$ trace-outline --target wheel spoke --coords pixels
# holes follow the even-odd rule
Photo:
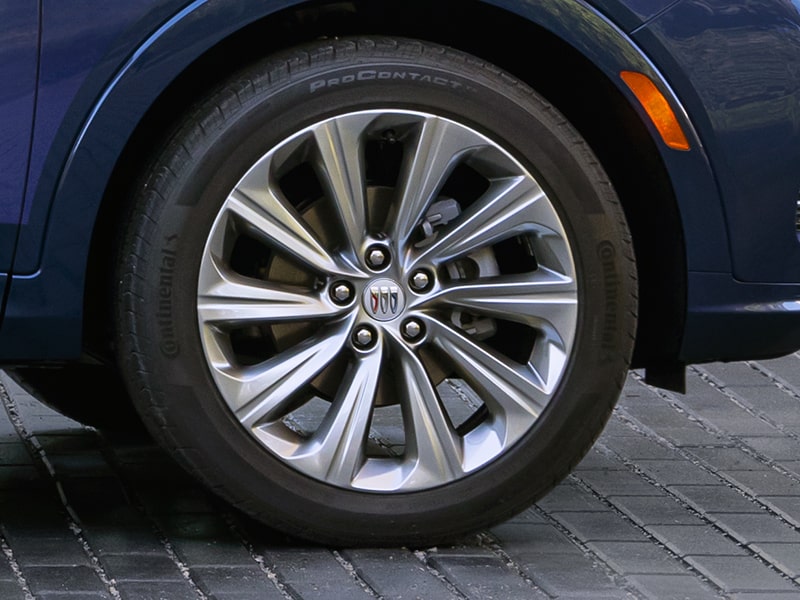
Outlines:
[[[260,169],[254,167],[227,198],[224,209],[238,216],[248,229],[268,244],[279,247],[296,259],[322,273],[333,273],[341,275],[352,275],[353,271],[343,268],[326,250],[316,235],[305,223],[301,216],[275,191],[268,184],[267,178]]]
[[[463,475],[461,439],[455,431],[421,361],[409,348],[398,343],[395,350],[399,350],[397,360],[402,381],[401,390],[401,398],[406,436],[406,457],[414,464],[403,487],[415,488],[453,479]]]
[[[197,290],[197,317],[205,358],[216,387],[235,418],[261,446],[298,474],[344,489],[389,494],[435,489],[487,466],[531,432],[563,377],[575,342],[578,316],[578,288],[571,244],[554,205],[526,168],[501,146],[474,129],[441,116],[416,111],[379,108],[328,117],[295,132],[262,156],[230,192],[209,234],[200,265]],[[500,334],[481,342],[494,319],[526,332],[520,345]],[[517,252],[528,273],[511,266]],[[443,383],[461,386],[449,391]]]
[[[374,120],[375,116],[369,113],[348,116],[325,122],[314,128],[313,132],[319,154],[320,162],[317,166],[318,175],[330,196],[340,219],[352,254],[357,253],[367,232],[367,210],[365,188],[365,170],[362,137],[367,126]]]
[[[574,279],[541,266],[537,271],[528,274],[485,279],[461,284],[457,283],[443,288],[433,296],[421,299],[420,305],[442,303],[468,309],[482,315],[497,317],[529,325],[544,332],[549,339],[556,340],[565,348],[573,339],[578,302],[576,285]]]
[[[272,421],[283,416],[295,397],[295,393],[306,385],[336,357],[348,338],[351,327],[351,319],[326,326],[313,337],[257,365],[241,367],[232,363],[219,343],[209,349],[212,373],[221,393],[244,426],[251,427],[263,421]],[[216,340],[218,336],[206,335],[205,340],[208,348],[210,340]]]
[[[401,187],[395,207],[394,217],[390,221],[392,225],[391,236],[401,248],[405,246],[413,231],[424,217],[427,209],[461,158],[471,150],[485,145],[486,141],[473,132],[446,120],[435,117],[428,117],[422,122],[412,148],[407,152],[399,177]]]
[[[507,359],[488,347],[480,345],[463,334],[434,319],[426,319],[426,323],[432,343],[453,359],[453,363],[461,376],[466,381],[478,392],[492,415],[504,421],[507,430],[506,437],[514,437],[509,429],[513,428],[523,433],[541,412],[549,401],[550,385],[532,365],[521,365]]]
[[[383,356],[382,348],[379,344],[372,352],[357,358],[348,370],[339,388],[339,392],[318,429],[309,440],[301,445],[295,453],[285,458],[297,467],[313,472],[334,484],[349,486],[365,459],[365,448]]]
[[[216,324],[232,324],[252,322],[266,322],[329,317],[342,312],[341,308],[328,301],[327,296],[244,277],[220,266],[215,258],[203,262],[200,274],[198,290],[198,317],[201,323]]]
[[[546,197],[540,187],[529,177],[517,176],[494,181],[487,192],[455,220],[443,229],[433,243],[423,249],[415,258],[414,263],[426,261],[436,265],[465,255],[499,241],[527,231],[534,231],[543,227],[547,229],[560,227],[554,212],[547,202],[541,203],[541,207],[537,211],[537,202]]]

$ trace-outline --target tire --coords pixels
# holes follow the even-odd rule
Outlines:
[[[410,39],[358,38],[319,42],[260,62],[231,79],[187,115],[148,173],[122,237],[118,298],[120,364],[136,405],[154,436],[190,471],[241,510],[292,535],[338,545],[420,545],[450,540],[510,518],[550,490],[573,468],[599,435],[618,397],[628,369],[635,329],[636,293],[635,266],[629,233],[613,189],[586,143],[556,110],[523,84],[490,65],[456,51]]]

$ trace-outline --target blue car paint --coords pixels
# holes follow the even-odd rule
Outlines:
[[[28,162],[35,97],[39,38],[38,25],[38,5],[33,2],[25,2],[18,6],[7,3],[0,4],[0,39],[2,43],[0,54],[0,73],[3,83],[0,87],[0,273],[10,270],[28,167]],[[0,283],[0,298],[5,287]]]
[[[70,2],[45,0],[42,33],[42,82],[28,190],[14,276],[0,335],[0,360],[75,358],[79,355],[86,259],[92,228],[108,176],[135,125],[163,88],[204,51],[229,34],[296,1],[261,3],[243,10],[240,3],[223,0],[201,0],[188,4],[180,1],[132,0],[98,29],[81,29],[90,19],[62,29],[61,20],[75,14],[76,3],[90,16],[106,6],[97,0]],[[783,352],[800,346],[795,307],[800,294],[800,285],[748,285],[734,280],[730,256],[739,257],[741,245],[767,243],[772,231],[768,225],[758,236],[748,232],[745,240],[728,239],[725,213],[718,189],[728,190],[737,175],[751,186],[764,176],[763,159],[750,156],[759,177],[733,172],[731,165],[747,156],[746,142],[704,112],[701,92],[711,82],[690,80],[676,71],[679,65],[669,54],[682,40],[670,25],[681,11],[713,7],[709,2],[593,1],[595,8],[581,2],[543,3],[529,1],[493,0],[489,2],[533,21],[566,41],[600,67],[645,120],[643,112],[617,75],[622,68],[648,73],[666,94],[690,136],[692,151],[679,152],[658,146],[674,187],[687,242],[689,312],[681,359],[687,361],[737,357],[747,346],[729,344],[728,337],[713,335],[721,326],[738,332],[754,352]],[[696,26],[695,38],[704,49],[716,41],[707,36],[726,31],[725,10],[705,10]],[[784,2],[764,1],[762,7],[787,7],[792,10],[773,11],[761,21],[740,23],[747,31],[770,26],[774,32],[783,18],[787,27],[797,27],[797,10]],[[796,78],[790,73],[776,84],[774,98],[790,98],[799,92]],[[770,281],[800,281],[800,277],[790,279],[793,266],[779,256],[772,257],[783,276]],[[795,204],[781,198],[769,216],[775,225]],[[716,135],[732,144],[725,157],[721,156]],[[775,48],[794,53],[793,46],[772,37]],[[775,334],[757,350],[759,338]],[[789,176],[782,185],[790,187],[797,182]],[[792,218],[778,224],[790,229]]]
[[[237,3],[226,0],[197,0],[150,32],[137,47],[128,49],[128,58],[114,75],[109,77],[104,89],[95,83],[103,78],[93,71],[85,74],[83,85],[95,93],[77,93],[64,119],[68,127],[58,133],[29,200],[32,219],[22,228],[15,272],[26,276],[14,276],[0,335],[0,358],[52,358],[75,357],[79,355],[85,269],[93,222],[115,161],[142,115],[167,85],[198,56],[222,38],[291,2],[260,4],[248,11],[237,10]],[[570,2],[559,5],[501,1],[495,4],[536,20],[559,35],[571,38],[613,77],[622,68],[637,68],[659,77],[619,29],[586,4]],[[703,160],[695,152],[689,159],[698,178],[702,180]],[[78,140],[67,156],[58,143],[63,139]],[[94,105],[80,102],[80,98],[100,98]],[[601,47],[592,40],[602,34],[606,43]],[[107,73],[105,60],[97,67]],[[667,160],[676,153],[665,151]],[[708,175],[704,176],[710,186],[714,184]],[[78,126],[76,115],[85,118]],[[51,335],[55,327],[60,336]],[[624,93],[630,93],[617,81]]]
[[[690,113],[711,159],[725,203],[725,218],[732,243],[730,249],[734,275],[737,280],[751,282],[788,283],[800,281],[800,245],[794,223],[800,183],[800,10],[796,4],[766,0],[751,0],[746,3],[733,3],[722,0],[685,0],[633,36],[670,75],[670,83]],[[687,232],[687,238],[704,235],[701,225]]]
[[[649,20],[661,14],[681,0],[588,0],[590,4],[594,6],[610,18],[622,29],[629,32],[644,24]]]

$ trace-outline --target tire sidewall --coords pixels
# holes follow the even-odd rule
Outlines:
[[[404,52],[353,51],[332,55],[321,52],[302,65],[296,55],[255,66],[200,107],[175,135],[138,202],[149,216],[134,253],[123,261],[140,276],[124,278],[123,294],[136,299],[127,315],[135,335],[123,343],[135,358],[135,377],[146,391],[135,398],[155,436],[172,448],[183,448],[178,458],[242,509],[302,535],[342,540],[341,531],[350,531],[353,539],[400,540],[435,538],[455,530],[467,531],[511,516],[545,493],[572,468],[598,435],[619,392],[630,354],[633,307],[627,234],[611,189],[598,184],[604,177],[585,147],[574,145],[577,136],[552,108],[523,86],[456,53],[427,56],[412,43]],[[205,362],[197,319],[197,275],[207,236],[224,200],[250,166],[274,146],[306,126],[346,111],[399,108],[437,114],[473,127],[506,149],[527,167],[548,194],[566,229],[579,279],[579,314],[576,338],[566,371],[551,401],[529,432],[510,449],[479,471],[439,488],[408,493],[378,494],[339,489],[299,474],[263,448],[237,421],[217,391]],[[232,99],[231,89],[254,91]]]

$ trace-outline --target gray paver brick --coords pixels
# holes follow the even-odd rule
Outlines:
[[[603,470],[601,471],[588,471],[580,472],[577,476],[592,487],[595,491],[605,496],[620,495],[659,495],[663,493],[660,489],[633,472],[618,470]]]
[[[359,575],[381,596],[386,599],[435,598],[457,598],[458,596],[450,591],[445,584],[427,570],[417,558],[407,551],[401,550],[357,549],[346,552],[346,557],[356,569]]]
[[[711,526],[659,525],[648,527],[648,531],[679,556],[694,555],[718,555],[727,556],[747,554],[746,550],[739,544],[727,538]]]
[[[459,590],[472,600],[546,600],[548,596],[528,583],[522,576],[510,569],[499,557],[479,551],[473,554],[456,553],[452,552],[431,553],[430,560],[433,566],[451,581],[458,582]]]
[[[644,534],[634,525],[616,513],[554,513],[554,517],[557,519],[582,541],[640,541],[644,539]]]
[[[150,554],[145,554],[125,553],[127,554],[105,555],[102,561],[107,573],[117,581],[165,581],[169,580],[182,581],[184,578],[178,567],[169,557]]]
[[[765,456],[774,460],[796,460],[800,453],[800,442],[793,438],[779,437],[744,437],[740,440]],[[794,412],[800,413],[798,406],[794,406]],[[800,419],[800,414],[798,415],[797,419]]]
[[[800,358],[797,353],[774,359],[758,361],[758,365],[765,369],[773,375],[779,378],[795,388],[800,388]]]
[[[113,598],[111,594],[100,592],[47,592],[36,595],[36,600],[110,600]]]
[[[783,577],[755,559],[748,556],[690,556],[685,559],[711,580],[727,592],[742,591],[800,591],[800,586]]]
[[[286,548],[284,549],[268,549],[265,553],[271,561],[278,565],[283,582],[305,600],[322,599],[329,597],[335,591],[349,594],[354,598],[365,596],[364,589],[357,583],[352,575],[345,570],[330,551],[323,549]]]
[[[703,462],[717,470],[745,470],[758,471],[770,469],[762,462],[751,456],[739,448],[722,448],[716,447],[714,448],[688,448],[687,451],[702,460]]]
[[[576,467],[576,472],[596,470],[606,471],[613,470],[625,470],[624,464],[612,457],[604,454],[595,449],[586,454]]]
[[[761,496],[760,500],[796,526],[800,528],[800,496]]]
[[[70,592],[91,593],[96,592],[103,593],[107,591],[105,586],[93,569],[86,566],[48,566],[46,567],[27,567],[23,572],[31,592],[35,595],[43,594],[49,592]]]
[[[15,580],[15,575],[11,567],[11,564],[8,562],[7,557],[0,557],[0,581],[11,581]]]
[[[496,526],[491,530],[494,535],[508,552],[517,552],[521,551],[534,554],[581,554],[579,548],[564,534],[553,525],[547,524],[510,524],[506,523]]]
[[[118,584],[117,588],[122,600],[197,600],[198,596],[196,592],[187,582],[167,581],[149,581],[145,582],[122,582]]]
[[[17,581],[7,580],[0,580],[0,597],[4,600],[25,600],[25,593]]]
[[[634,437],[603,437],[602,443],[611,450],[628,459],[635,461],[639,459],[668,460],[672,460],[680,458],[676,451],[658,444],[652,439],[642,435],[638,435]]]
[[[672,551],[730,590],[745,584],[759,592],[727,591],[723,597],[790,599],[800,596],[800,586],[764,565],[761,560],[796,578],[800,569],[796,526],[800,525],[800,488],[797,477],[786,476],[741,449],[745,446],[800,476],[800,400],[746,364],[710,365],[707,370],[753,411],[744,410],[693,372],[690,376],[691,394],[684,396],[662,394],[629,377],[617,413],[638,422],[633,427],[614,416],[596,446],[568,479],[531,509],[492,529],[491,534],[512,562],[482,546],[441,547],[426,552],[428,568],[407,550],[353,550],[353,569],[372,585],[382,585],[388,597],[446,598],[457,596],[435,573],[441,574],[467,598],[543,598],[544,592],[564,598],[622,598],[633,588],[640,597],[705,599],[717,596],[714,589]],[[282,593],[258,566],[249,551],[215,511],[219,504],[150,442],[102,437],[58,415],[29,396],[14,391],[20,415],[55,467],[72,510],[77,511],[83,536],[109,577],[114,577],[121,600],[199,598],[191,583],[181,576],[159,537],[162,533],[209,600],[287,599],[287,594],[328,599],[368,597],[360,583],[328,550],[306,546],[245,523],[236,526],[287,586]],[[65,511],[37,457],[31,455],[0,410],[0,523],[4,538],[38,600],[111,598],[70,526]],[[800,389],[800,357],[761,363]],[[24,597],[7,564],[0,566],[0,600]],[[148,514],[138,511],[117,480],[122,479]],[[554,524],[561,524],[587,546],[577,545]],[[719,528],[751,543],[748,549],[723,534]],[[135,581],[129,578],[169,577],[161,581]],[[758,413],[782,426],[782,430],[751,413]],[[763,506],[775,511],[790,523],[774,518]],[[646,531],[622,517],[618,508]],[[700,512],[696,515],[671,495]],[[670,448],[648,430],[666,438]],[[542,587],[539,593],[524,577]]]
[[[213,600],[264,600],[265,596],[261,593],[257,591],[242,589],[242,590],[220,593],[218,593],[213,596]],[[342,593],[341,595],[337,594],[330,597],[330,600],[350,600],[346,593]]]
[[[765,376],[747,364],[742,362],[736,362],[732,363],[717,363],[709,365],[705,365],[702,369],[715,377],[725,382],[726,388],[731,386],[760,387],[764,387],[768,385],[769,381]]]
[[[743,513],[747,512],[760,513],[765,509],[752,499],[746,496],[741,492],[724,484],[709,486],[697,486],[687,485],[671,486],[670,491],[687,502],[693,507],[699,510],[712,510],[717,513],[732,512]]]
[[[34,461],[24,444],[18,441],[2,442],[2,438],[0,438],[0,464],[7,466],[33,465]]]
[[[597,563],[584,556],[573,557],[569,560],[564,560],[564,556],[538,554],[515,557],[537,586],[553,596],[584,597],[625,597],[626,593]]]
[[[245,566],[252,565],[253,559],[245,547],[232,536],[221,535],[212,537],[193,539],[173,539],[172,543],[176,552],[185,563],[190,566]]]
[[[779,519],[769,514],[748,514],[727,513],[716,515],[717,523],[739,540],[747,544],[754,542],[783,542],[800,544],[800,534]]]
[[[705,522],[690,509],[682,505],[673,498],[665,495],[657,497],[627,496],[616,496],[612,498],[612,502],[635,522],[640,525],[662,525],[666,524],[701,525]]]
[[[781,496],[800,496],[800,482],[796,481],[785,475],[773,470],[759,471],[739,471],[732,470],[725,471],[725,475],[731,480],[754,495]]]
[[[688,568],[666,550],[647,541],[639,542],[591,542],[587,545],[617,572],[624,575],[637,574],[686,574]]]
[[[136,512],[125,514],[115,513],[120,520],[102,524],[93,523],[84,531],[84,535],[96,553],[100,555],[132,552],[141,553],[163,554],[165,551],[150,523]]]
[[[672,444],[680,448],[685,447],[695,447],[700,445],[713,446],[727,446],[732,443],[723,437],[707,431],[697,424],[690,423],[683,426],[665,427],[661,426],[657,423],[645,423]]]
[[[712,485],[720,483],[720,479],[715,475],[685,459],[679,460],[642,460],[636,461],[636,466],[641,469],[661,485]]]
[[[13,544],[14,556],[19,565],[24,567],[39,566],[71,566],[75,565],[90,566],[88,557],[76,537],[70,532],[66,532],[62,535],[56,536],[37,535],[33,534],[23,537],[19,535],[12,538]]]
[[[537,502],[537,505],[547,512],[589,512],[606,511],[610,510],[603,502],[588,492],[576,485],[571,485],[567,482],[555,488],[553,491]]]
[[[631,428],[628,424],[627,424],[618,419],[612,418],[607,424],[602,434],[603,439],[614,438],[640,438],[642,434]],[[618,404],[621,406],[625,405],[624,399]],[[646,388],[638,388],[644,391],[650,391]],[[640,405],[638,401],[634,404]],[[661,402],[659,399],[659,405]]]
[[[513,524],[546,524],[546,519],[536,512],[534,508],[529,508],[507,520],[508,523]]]
[[[774,591],[765,593],[759,592],[746,592],[734,593],[729,596],[730,600],[800,600],[800,592],[778,592]]]
[[[727,387],[726,389],[735,394],[739,400],[753,410],[769,419],[783,428],[800,425],[800,417],[797,410],[798,399],[783,390],[771,385],[772,386],[748,387]]]
[[[661,574],[643,575],[633,575],[629,579],[634,586],[648,598],[652,600],[719,600],[720,596],[713,588],[693,576]]]
[[[758,542],[750,546],[762,556],[774,564],[781,570],[794,578],[800,577],[800,544],[796,543],[780,543]]]
[[[258,591],[265,600],[272,598],[284,598],[280,592],[256,565],[248,567],[203,567],[190,569],[190,576],[205,593],[212,596],[236,593],[246,590]]]

